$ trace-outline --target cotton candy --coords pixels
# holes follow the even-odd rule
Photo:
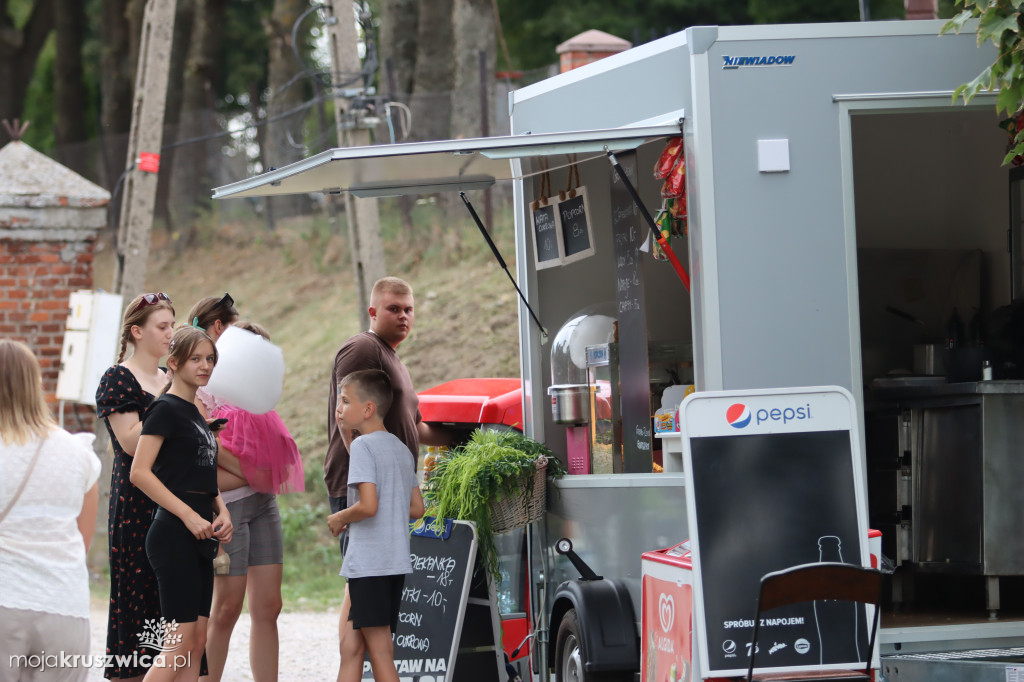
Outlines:
[[[260,336],[239,328],[229,326],[217,341],[219,360],[205,389],[216,398],[218,404],[228,403],[254,414],[263,414],[275,408],[281,396],[285,366],[282,349]]]

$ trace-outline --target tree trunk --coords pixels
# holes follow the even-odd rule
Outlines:
[[[23,112],[26,93],[34,73],[36,62],[48,35],[54,27],[55,14],[52,0],[37,0],[28,19],[21,29],[16,28],[8,11],[7,0],[0,0],[0,120],[20,118]],[[6,142],[6,134],[0,130],[0,142]]]
[[[217,54],[222,37],[227,0],[196,0],[191,41],[184,73],[179,112],[179,140],[193,140],[213,134],[218,127],[215,112],[210,106],[209,97],[217,78]],[[208,190],[212,186],[208,148],[218,148],[214,139],[186,143],[176,148],[171,191],[171,211],[178,238],[175,242],[176,252],[180,254],[191,242],[196,230],[196,222],[204,207],[209,207]]]
[[[306,151],[302,148],[305,111],[289,113],[302,105],[308,80],[300,74],[300,66],[296,60],[291,41],[291,30],[298,17],[308,6],[307,0],[275,0],[272,15],[265,23],[269,46],[269,62],[268,75],[269,93],[266,108],[269,121],[267,125],[265,158],[270,167],[281,167],[301,159]],[[272,207],[273,219],[281,219],[301,213],[307,203],[302,196],[284,196],[271,198],[268,203]]]
[[[85,8],[81,0],[56,0],[55,16],[56,28],[56,55],[54,69],[55,138],[59,161],[84,176],[87,172],[87,163],[84,157],[70,153],[68,146],[84,142],[88,136],[85,116],[87,97],[82,68],[82,48],[86,26]]]
[[[452,19],[455,49],[454,88],[452,95],[451,129],[453,137],[478,137],[482,134],[481,87],[489,104],[493,99],[493,76],[495,65],[495,20],[491,0],[454,0]],[[479,52],[485,52],[487,65],[486,71],[488,78],[481,84]]]
[[[134,60],[131,51],[130,23],[128,19],[129,0],[102,0],[101,41],[102,46],[100,84],[101,92],[101,146],[103,153],[103,184],[111,190],[124,170],[132,112],[132,97],[134,78]]]
[[[413,98],[410,104],[412,111],[412,140],[435,140],[448,138],[450,127],[450,92],[453,86],[452,21],[453,0],[421,0],[419,14],[416,61],[414,76]]]
[[[417,29],[419,17],[417,0],[381,0],[379,15],[380,22],[378,47],[381,70],[379,82],[382,86],[378,89],[391,98],[406,102],[413,91],[415,68],[417,52]],[[388,76],[384,69],[389,59],[393,67],[394,83],[394,92],[390,92]]]
[[[180,113],[180,104],[188,54],[192,38],[195,7],[196,0],[177,0],[165,113],[165,142],[161,157],[162,178],[158,185],[156,203],[156,215],[162,220],[165,230],[172,236],[176,230],[171,209],[171,193],[175,175],[179,166],[176,159],[177,148],[173,145],[185,137],[178,128]]]

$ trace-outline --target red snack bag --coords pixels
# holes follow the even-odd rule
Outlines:
[[[667,143],[655,166],[654,175],[655,179],[663,179],[669,176],[683,156],[683,137],[672,137]]]
[[[665,198],[676,198],[683,197],[685,193],[685,162],[681,159],[664,182],[661,192],[661,196]]]

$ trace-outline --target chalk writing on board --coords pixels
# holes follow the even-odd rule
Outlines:
[[[406,575],[401,597],[397,629],[394,636],[394,659],[400,674],[441,673],[432,679],[438,682],[447,679],[446,672],[453,668],[457,655],[476,554],[475,534],[470,523],[445,521],[445,532],[439,536],[430,534],[426,529],[415,531],[410,540],[410,556],[413,572]],[[363,680],[373,679],[368,660],[363,666]],[[430,675],[418,679],[430,680]]]
[[[650,434],[651,428],[650,384],[647,341],[647,326],[644,299],[644,265],[638,250],[646,236],[646,231],[641,228],[638,208],[616,172],[611,171],[611,212],[618,316],[623,458],[625,471],[650,471],[652,451]],[[637,175],[635,154],[623,154],[618,158],[627,175],[635,182]]]
[[[585,187],[581,187],[575,190],[575,195],[561,200],[558,204],[558,214],[560,222],[563,247],[563,262],[567,263],[594,254],[594,249],[592,231],[589,221],[589,209]]]
[[[537,267],[541,269],[560,264],[562,255],[561,237],[558,224],[557,197],[551,197],[543,204],[531,211],[533,222],[533,234]]]

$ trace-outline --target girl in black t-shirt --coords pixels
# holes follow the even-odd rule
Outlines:
[[[169,623],[174,620],[176,627],[165,630],[167,648],[176,647],[156,660],[146,676],[147,680],[172,680],[179,670],[188,669],[189,676],[197,674],[204,650],[213,588],[213,559],[219,541],[229,541],[233,531],[230,516],[217,488],[217,444],[212,432],[194,404],[197,388],[206,384],[217,360],[217,351],[210,337],[199,328],[185,326],[176,330],[170,344],[167,364],[173,376],[169,389],[154,402],[146,414],[131,471],[131,481],[159,506],[146,538],[146,551],[158,582],[162,618]]]

